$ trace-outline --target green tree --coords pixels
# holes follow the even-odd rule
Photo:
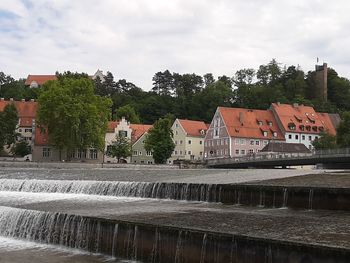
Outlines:
[[[12,153],[16,156],[24,157],[25,156],[31,153],[31,148],[29,144],[24,140],[21,141],[16,143],[11,150]]]
[[[107,146],[107,155],[118,159],[118,164],[122,158],[126,158],[130,156],[131,156],[131,142],[124,136],[118,136],[117,134],[115,141],[112,141],[112,144]]]
[[[14,104],[7,104],[4,109],[3,112],[0,112],[0,150],[2,150],[5,146],[10,147],[11,144],[15,143],[17,135],[16,131],[16,127],[18,123],[18,117],[17,110]]]
[[[116,112],[116,118],[118,119],[122,119],[120,118],[124,117],[131,123],[136,124],[140,123],[140,121],[139,117],[135,111],[135,110],[132,106],[128,104],[128,105],[123,106],[117,109]]]
[[[350,147],[350,112],[345,112],[342,116],[342,120],[339,125],[337,129],[337,143],[339,146],[343,148]]]
[[[102,150],[104,149],[104,139],[110,114],[111,100],[94,94],[94,89],[92,81],[86,77],[78,78],[66,77],[62,76],[59,80],[50,81],[44,84],[43,90],[38,99],[39,107],[38,114],[38,124],[49,132],[49,143],[60,151],[60,159],[63,159],[61,154],[63,150],[70,152],[76,149],[84,149],[92,147]]]
[[[171,128],[172,124],[171,120],[168,118],[160,118],[149,131],[146,138],[145,143],[145,147],[146,151],[150,151],[153,152],[153,157],[156,164],[165,164],[168,158],[170,158],[173,151],[175,147],[175,145],[172,139],[173,135]]]
[[[330,134],[325,132],[322,132],[319,138],[314,140],[312,143],[312,144],[316,150],[325,149],[333,149],[337,148],[336,136]]]

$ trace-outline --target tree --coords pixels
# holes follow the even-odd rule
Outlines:
[[[342,117],[342,120],[339,125],[337,129],[337,144],[341,147],[343,148],[350,147],[350,112],[345,112]]]
[[[131,142],[124,136],[118,136],[117,134],[115,141],[112,141],[112,144],[107,146],[107,155],[112,157],[117,158],[119,164],[121,158],[126,158],[130,156],[131,156]]]
[[[16,156],[24,157],[25,156],[31,153],[31,148],[29,144],[24,140],[21,141],[16,143],[12,149],[11,150],[12,153]]]
[[[7,104],[4,109],[3,112],[0,112],[0,150],[2,150],[4,146],[8,146],[8,148],[11,144],[15,143],[17,135],[16,131],[16,127],[18,123],[18,117],[17,110],[14,104]]]
[[[110,114],[111,100],[94,94],[94,89],[92,80],[85,78],[75,78],[62,76],[59,80],[49,81],[45,84],[42,92],[39,97],[38,102],[39,106],[38,113],[38,124],[49,133],[49,143],[60,151],[60,160],[63,149],[70,153],[76,149],[84,149],[92,147],[102,150],[104,149],[104,139]]]
[[[172,75],[169,70],[165,70],[164,72],[157,72],[152,79],[153,81],[153,86],[152,90],[156,92],[157,94],[162,95],[171,95],[172,91],[173,93],[174,85],[174,80]]]
[[[128,105],[123,106],[118,108],[116,111],[116,118],[118,119],[122,119],[120,118],[124,117],[131,123],[136,124],[140,123],[140,121],[139,117],[132,106],[128,104]]]
[[[156,164],[165,164],[168,158],[170,158],[173,151],[175,147],[175,145],[172,139],[173,135],[171,128],[172,124],[171,120],[168,118],[160,118],[149,131],[145,140],[145,147],[146,151],[153,152],[153,157]]]
[[[312,143],[312,144],[316,150],[327,149],[333,149],[337,148],[336,137],[336,136],[330,134],[325,132],[322,132],[319,138],[314,140]]]

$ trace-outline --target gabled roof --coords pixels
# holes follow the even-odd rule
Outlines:
[[[147,132],[148,132],[149,129],[153,127],[152,125],[136,124],[130,124],[130,128],[132,129],[132,134],[131,139],[133,143],[137,141],[141,136]]]
[[[206,130],[208,129],[208,125],[206,124],[202,121],[188,120],[182,119],[178,119],[178,120],[185,132],[186,132],[187,136],[204,137],[205,135]],[[205,132],[202,132],[203,131]]]
[[[286,132],[291,132],[317,134],[324,130],[332,134],[335,134],[335,129],[328,115],[329,114],[317,113],[313,107],[301,105],[292,105],[288,104],[272,103],[272,108],[276,113],[283,127]]]
[[[284,140],[282,133],[278,127],[276,120],[271,110],[254,110],[250,109],[238,108],[218,107],[218,110],[220,113],[226,126],[228,132],[231,137],[255,138],[266,139]],[[264,136],[264,132],[267,132],[267,136]],[[274,131],[277,136],[273,136]]]
[[[28,75],[28,76],[25,82],[25,85],[31,85],[33,81],[37,83],[38,85],[42,85],[46,82],[50,80],[55,80],[57,79],[56,75]]]
[[[40,146],[44,146],[49,145],[49,138],[47,130],[43,130],[39,127],[36,127],[35,130],[34,144]]]
[[[14,104],[17,110],[17,113],[20,120],[20,126],[23,127],[32,127],[33,121],[36,117],[37,109],[38,105],[37,102],[33,101],[18,101],[0,100],[0,111],[3,111],[6,106],[10,104]]]
[[[105,132],[110,133],[114,133],[116,127],[118,126],[119,122],[120,121],[109,121],[108,124],[107,131]]]
[[[275,142],[270,142],[260,151],[263,152],[269,152],[288,153],[310,153],[310,151],[304,144],[300,143],[293,143]]]

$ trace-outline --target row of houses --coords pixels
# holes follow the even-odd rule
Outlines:
[[[237,157],[256,154],[265,149],[272,150],[269,145],[302,145],[307,149],[312,150],[312,142],[319,137],[322,132],[327,132],[335,136],[340,119],[338,114],[318,113],[310,106],[273,103],[269,109],[263,110],[236,108],[218,107],[210,124],[200,121],[176,119],[172,125],[173,137],[175,148],[171,157],[167,162],[172,163],[176,160],[199,160],[217,158]],[[124,136],[132,142],[132,155],[123,161],[128,163],[143,164],[154,164],[152,153],[144,150],[144,142],[148,132],[152,125],[138,124],[131,124],[123,117],[120,121],[109,121],[105,139],[105,152],[100,152],[93,148],[82,150],[78,150],[68,153],[58,151],[49,145],[48,134],[37,127],[35,120],[38,106],[36,101],[17,101],[0,99],[0,112],[8,103],[13,103],[18,110],[19,120],[16,132],[20,134],[20,138],[29,142],[32,147],[32,161],[58,161],[65,158],[72,161],[103,162],[116,162],[116,159],[105,154],[110,146],[117,136]],[[275,146],[275,149],[282,148]]]

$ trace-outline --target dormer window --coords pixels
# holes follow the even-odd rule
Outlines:
[[[201,129],[200,132],[201,135],[205,135],[205,130]]]
[[[268,121],[268,124],[271,128],[273,125],[272,121]]]
[[[312,126],[312,130],[316,132],[317,132],[317,126]]]
[[[323,126],[319,126],[318,128],[320,132],[324,131],[324,127]]]
[[[263,121],[258,119],[257,118],[257,123],[260,127],[261,126],[263,125]]]
[[[273,137],[277,137],[277,132],[273,132]]]
[[[264,137],[267,137],[268,136],[268,132],[266,131],[264,131],[263,134]]]
[[[305,130],[305,126],[303,125],[299,125],[300,130],[303,131]]]
[[[295,130],[296,128],[296,127],[294,123],[290,123],[289,122],[288,127],[290,130]]]
[[[311,131],[311,126],[309,125],[307,125],[306,128],[307,131]]]

